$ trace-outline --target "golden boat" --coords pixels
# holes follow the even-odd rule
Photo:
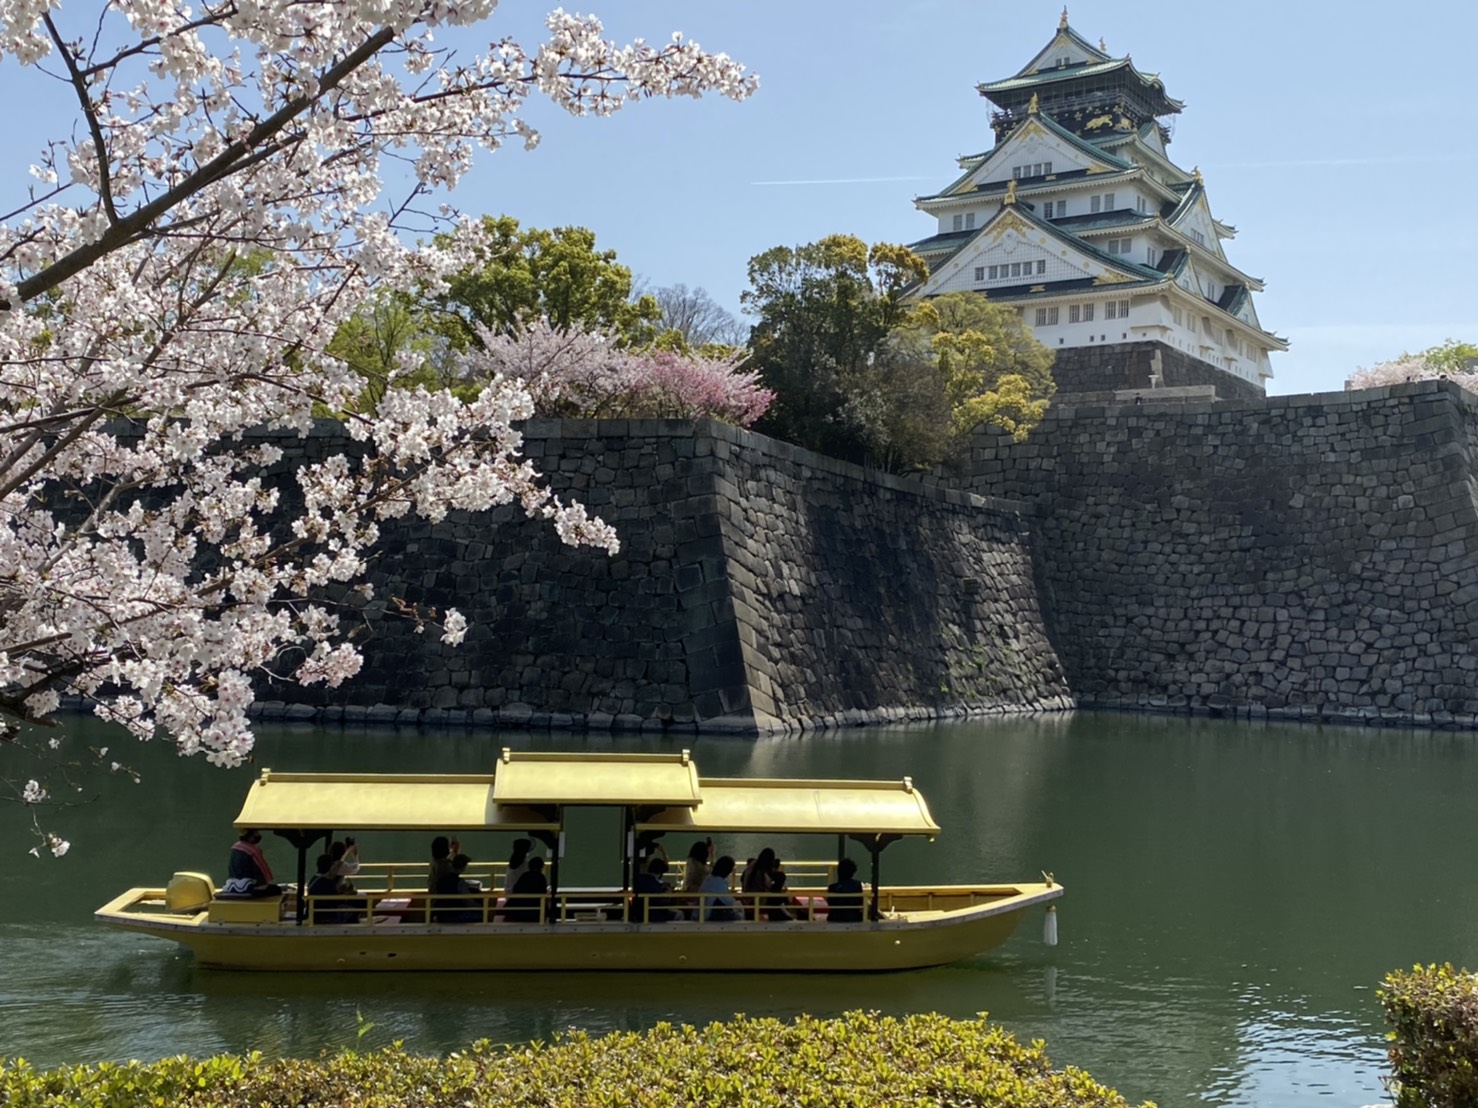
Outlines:
[[[492,775],[399,775],[262,773],[249,789],[235,828],[271,830],[297,848],[297,887],[274,897],[227,898],[207,875],[180,873],[164,888],[131,888],[95,912],[104,924],[179,942],[206,968],[275,971],[715,971],[736,970],[856,972],[909,969],[949,963],[992,949],[1007,940],[1028,910],[1046,908],[1046,941],[1055,942],[1055,901],[1064,891],[1047,873],[1038,883],[895,887],[880,882],[882,850],[904,836],[935,837],[940,830],[912,781],[767,780],[702,778],[688,750],[671,754],[569,754],[504,751]],[[744,918],[729,923],[693,919],[693,894],[634,894],[635,877],[665,836],[715,833],[835,835],[839,860],[849,839],[870,855],[871,884],[864,884],[862,922],[828,921],[827,889],[839,862],[786,862],[788,920],[768,919],[774,898],[738,898]],[[353,897],[307,895],[309,849],[343,831],[411,831],[452,836],[477,832],[512,833],[540,841],[551,851],[549,889],[519,923],[505,918],[507,898],[495,891],[441,897],[427,887],[427,863],[361,862]],[[558,885],[567,811],[578,808],[617,808],[624,822],[623,887],[563,889]],[[476,866],[488,889],[501,889],[503,866]],[[454,899],[458,912],[438,910]]]

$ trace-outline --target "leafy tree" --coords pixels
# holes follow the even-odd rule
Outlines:
[[[614,250],[597,250],[595,234],[587,228],[522,229],[514,218],[485,216],[482,221],[484,243],[474,252],[475,262],[448,278],[446,291],[431,300],[436,320],[454,350],[477,345],[477,327],[509,335],[523,322],[545,319],[557,330],[595,330],[615,334],[623,345],[648,343],[656,336],[662,311],[658,301],[648,294],[631,299],[633,279],[630,269],[618,263]]]
[[[327,347],[327,353],[344,361],[366,384],[351,406],[357,412],[374,412],[391,385],[401,388],[446,388],[455,383],[444,370],[448,360],[445,340],[415,300],[403,292],[384,293],[342,324]]]
[[[48,723],[62,693],[79,695],[141,740],[167,734],[185,755],[203,751],[215,764],[240,765],[254,744],[247,712],[262,679],[338,684],[358,671],[359,656],[326,593],[361,581],[383,520],[415,513],[430,519],[515,501],[570,542],[616,548],[613,530],[575,504],[558,503],[521,456],[514,423],[532,411],[526,392],[509,382],[489,386],[465,405],[443,391],[390,390],[371,413],[354,411],[365,380],[325,353],[341,327],[383,290],[428,286],[496,255],[501,228],[450,219],[439,242],[418,251],[401,242],[401,219],[466,172],[474,150],[538,136],[517,114],[535,91],[574,114],[607,114],[639,99],[716,92],[742,100],[756,85],[737,63],[678,37],[659,47],[608,43],[597,18],[551,13],[548,40],[532,51],[498,34],[489,54],[461,57],[433,43],[433,29],[489,17],[493,1],[382,0],[374,5],[274,1],[196,6],[125,0],[67,5],[0,0],[0,58],[13,102],[46,103],[53,92],[74,104],[78,118],[39,154],[29,199],[0,220],[0,712],[2,756],[55,767],[69,755],[16,721]],[[321,409],[339,412],[361,449],[298,468],[288,497],[261,474],[282,452],[242,433],[251,427],[303,431]],[[49,788],[27,770],[0,768],[0,798],[27,805],[36,820],[37,852],[65,853],[66,839],[38,822]],[[597,308],[577,301],[587,282],[575,273],[594,245],[555,235],[566,295],[546,298],[547,311],[572,319]],[[412,163],[399,195],[380,180],[386,158]],[[464,637],[465,619],[435,612],[448,644]],[[284,655],[307,659],[282,673]]]
[[[1043,418],[1056,388],[1051,369],[1056,355],[1035,338],[1016,309],[991,302],[982,293],[962,292],[943,295],[920,304],[911,322],[927,336],[950,409],[951,432],[961,439],[983,421],[1010,432],[1020,442]]]
[[[903,247],[887,244],[870,246],[853,236],[833,235],[814,243],[793,247],[778,246],[751,259],[748,269],[750,288],[741,296],[744,309],[757,318],[750,335],[753,364],[776,399],[758,429],[818,451],[856,459],[877,458],[881,445],[876,436],[889,421],[883,414],[889,402],[874,363],[888,336],[909,314],[903,298],[908,286],[928,275],[924,261]]]

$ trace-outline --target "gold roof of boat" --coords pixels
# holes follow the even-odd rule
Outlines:
[[[668,807],[637,820],[637,831],[681,832],[748,831],[759,833],[804,833],[926,835],[932,837],[941,830],[933,820],[924,798],[906,777],[901,781],[872,781],[701,779],[701,803],[693,808]]]
[[[908,779],[892,781],[701,779],[689,751],[670,754],[588,754],[517,752],[504,750],[492,775],[311,774],[264,771],[249,790],[235,828],[356,830],[365,829],[452,831],[557,831],[562,825],[562,807],[603,806],[635,809],[637,830],[653,832],[708,831],[915,835],[935,836],[939,830],[924,799]]]
[[[494,797],[498,804],[644,806],[694,806],[700,799],[697,769],[688,751],[660,754],[589,754],[513,751],[505,748],[497,764]]]
[[[512,831],[559,830],[558,814],[520,805],[501,805],[495,800],[493,775],[416,775],[276,773],[266,769],[250,789],[234,825],[238,830],[246,828],[434,830],[439,831],[501,830]]]

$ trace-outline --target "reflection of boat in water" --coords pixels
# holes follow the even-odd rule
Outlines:
[[[103,923],[181,942],[207,967],[267,970],[677,970],[860,971],[914,968],[956,961],[1004,943],[1027,910],[1053,902],[1063,891],[1055,882],[937,886],[883,885],[879,865],[884,848],[906,835],[933,838],[940,830],[912,782],[702,779],[689,753],[652,755],[515,753],[505,749],[493,775],[262,774],[250,789],[235,826],[272,830],[298,849],[298,888],[284,896],[228,899],[203,875],[177,874],[169,888],[132,888],[95,912]],[[849,839],[869,854],[872,881],[863,894],[859,923],[828,919],[841,903],[827,888],[838,862],[789,862],[783,912],[776,912],[775,896],[738,897],[744,918],[731,922],[698,921],[692,893],[632,894],[636,875],[664,836],[714,833],[833,835],[840,858]],[[426,888],[425,863],[362,863],[354,896],[305,896],[309,848],[332,840],[336,829],[516,833],[545,842],[553,854],[548,892],[516,907],[497,892],[437,893]],[[558,873],[568,809],[618,808],[624,821],[623,888],[561,889]],[[490,889],[501,885],[501,868],[482,867]]]

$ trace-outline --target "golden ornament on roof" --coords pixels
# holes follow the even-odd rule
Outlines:
[[[1017,202],[1017,183],[1015,179],[1011,179],[1008,183],[1007,189],[1003,203],[1006,206],[1014,206]]]
[[[1038,94],[1034,92],[1029,102],[1027,110],[1029,115],[1036,115],[1039,111],[1039,98]]]
[[[1060,18],[1059,27],[1060,30],[1064,30],[1068,28],[1069,22],[1068,13],[1068,9],[1065,5]]]

